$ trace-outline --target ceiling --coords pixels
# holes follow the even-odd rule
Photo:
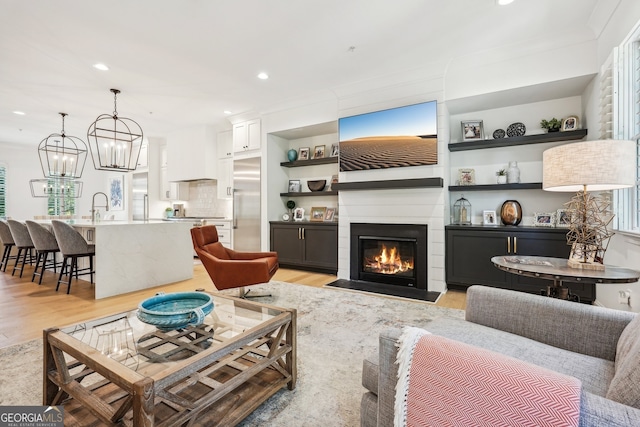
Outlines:
[[[568,35],[588,40],[598,37],[591,16],[599,0],[518,0],[507,6],[498,6],[494,0],[211,0],[113,0],[106,2],[79,0],[0,0],[0,142],[36,146],[42,139],[61,130],[60,112],[67,112],[66,133],[86,140],[86,130],[99,114],[113,113],[113,87],[121,90],[117,104],[118,115],[138,121],[147,137],[162,137],[172,130],[205,123],[230,128],[230,118],[250,112],[261,113],[281,103],[335,94],[337,88],[436,63],[442,64],[465,55]],[[97,63],[109,65],[110,71],[100,71],[92,67]],[[256,77],[259,72],[267,72],[271,78],[262,81]]]

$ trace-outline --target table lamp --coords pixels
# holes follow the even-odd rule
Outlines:
[[[547,191],[564,192],[578,192],[567,204],[570,223],[567,239],[568,244],[572,245],[571,254],[568,263],[569,267],[598,270],[604,270],[604,254],[607,248],[608,240],[613,234],[607,227],[613,218],[609,208],[610,202],[597,195],[593,196],[588,191],[601,191],[625,188],[635,186],[636,168],[636,145],[635,141],[617,140],[595,140],[562,145],[543,151],[543,189]]]

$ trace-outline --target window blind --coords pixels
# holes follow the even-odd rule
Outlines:
[[[6,217],[6,169],[4,166],[0,166],[0,217]]]

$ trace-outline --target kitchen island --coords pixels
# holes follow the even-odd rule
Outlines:
[[[95,299],[99,299],[184,280],[193,278],[193,246],[190,233],[191,223],[158,221],[106,221],[93,223],[85,220],[66,221],[79,231],[89,243],[95,244]]]

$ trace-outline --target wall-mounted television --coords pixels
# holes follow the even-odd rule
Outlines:
[[[347,117],[339,118],[339,135],[340,171],[350,171],[384,169],[399,167],[433,165],[437,164],[437,101],[427,102]]]

